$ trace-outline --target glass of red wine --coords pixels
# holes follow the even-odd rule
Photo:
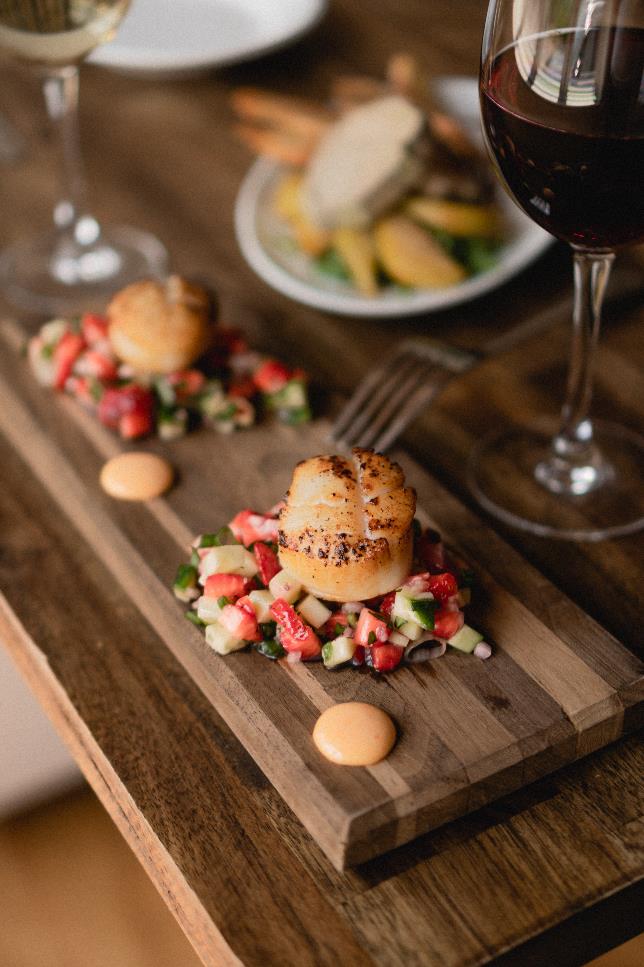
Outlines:
[[[575,292],[571,357],[566,395],[558,428],[541,424],[532,429],[510,429],[485,439],[472,454],[469,482],[477,499],[488,511],[506,523],[540,535],[578,540],[597,540],[631,533],[644,526],[644,440],[623,426],[590,421],[592,375],[603,297],[617,247],[644,240],[644,0],[491,0],[483,40],[480,89],[484,134],[496,169],[509,194],[532,219],[556,237],[569,243],[573,251]]]

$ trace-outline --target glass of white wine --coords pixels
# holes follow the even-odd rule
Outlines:
[[[139,278],[162,275],[166,270],[167,257],[164,247],[153,235],[130,227],[101,225],[89,210],[80,147],[78,124],[79,64],[90,51],[113,36],[129,5],[129,0],[0,0],[0,51],[33,64],[40,73],[49,120],[58,137],[61,157],[61,194],[53,210],[54,229],[44,235],[17,241],[0,255],[0,284],[6,296],[15,305],[35,313],[66,313],[100,307],[109,293]]]

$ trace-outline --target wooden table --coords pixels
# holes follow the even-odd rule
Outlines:
[[[221,719],[133,606],[119,593],[101,562],[86,549],[6,440],[0,436],[2,533],[0,634],[90,781],[206,964],[480,964],[501,956],[502,964],[577,964],[644,929],[642,894],[642,746],[635,735],[515,794],[344,875],[335,872]],[[265,60],[210,76],[172,81],[134,79],[86,68],[82,98],[85,151],[98,214],[153,230],[168,244],[176,270],[208,278],[220,292],[227,320],[250,323],[260,344],[308,367],[322,384],[347,393],[368,364],[401,335],[427,330],[464,345],[476,345],[525,314],[543,310],[563,296],[570,286],[568,254],[556,246],[536,265],[486,300],[426,318],[388,323],[336,319],[298,306],[268,289],[243,263],[234,241],[231,204],[250,158],[231,136],[226,96],[232,85],[250,83],[320,95],[337,69],[380,71],[389,52],[406,47],[425,59],[433,73],[475,73],[485,5],[481,2],[336,0],[326,21],[300,45]],[[470,505],[463,478],[465,454],[482,431],[513,416],[555,412],[565,376],[568,325],[562,323],[455,382],[407,435],[405,444],[416,458]],[[585,610],[632,649],[641,651],[643,538],[638,537],[592,546],[558,544],[507,531],[504,537]],[[35,82],[5,68],[0,75],[0,106],[29,138],[29,153],[19,166],[3,170],[0,244],[46,223],[53,194],[51,146],[45,141]],[[609,309],[598,368],[596,411],[636,428],[641,424],[644,395],[641,299],[631,298]]]

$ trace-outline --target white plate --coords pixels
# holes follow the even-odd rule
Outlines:
[[[157,72],[181,72],[228,65],[267,53],[297,39],[316,24],[325,12],[329,0],[134,0],[113,41],[97,48],[89,59],[94,63],[128,71]]]
[[[498,263],[491,269],[450,288],[404,292],[394,286],[375,298],[360,297],[350,283],[328,277],[320,272],[308,256],[294,249],[288,228],[272,212],[271,197],[283,171],[280,166],[266,159],[259,159],[252,166],[242,184],[236,200],[235,219],[237,239],[245,259],[261,278],[275,289],[304,304],[342,315],[381,317],[408,315],[447,308],[475,298],[497,287],[515,275],[540,255],[553,240],[551,236],[530,220],[505,193],[499,190],[498,199],[508,226],[508,242],[500,249]],[[472,137],[481,143],[477,82],[472,77],[440,78],[434,85],[434,98],[446,111],[462,121]]]

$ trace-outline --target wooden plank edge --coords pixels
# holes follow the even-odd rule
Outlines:
[[[4,595],[0,591],[0,638],[26,682],[81,769],[95,793],[136,856],[198,955],[206,967],[243,967],[242,962],[232,951],[172,858],[147,822],[143,819],[129,793],[75,708],[72,701],[52,671],[47,659],[15,615]]]

